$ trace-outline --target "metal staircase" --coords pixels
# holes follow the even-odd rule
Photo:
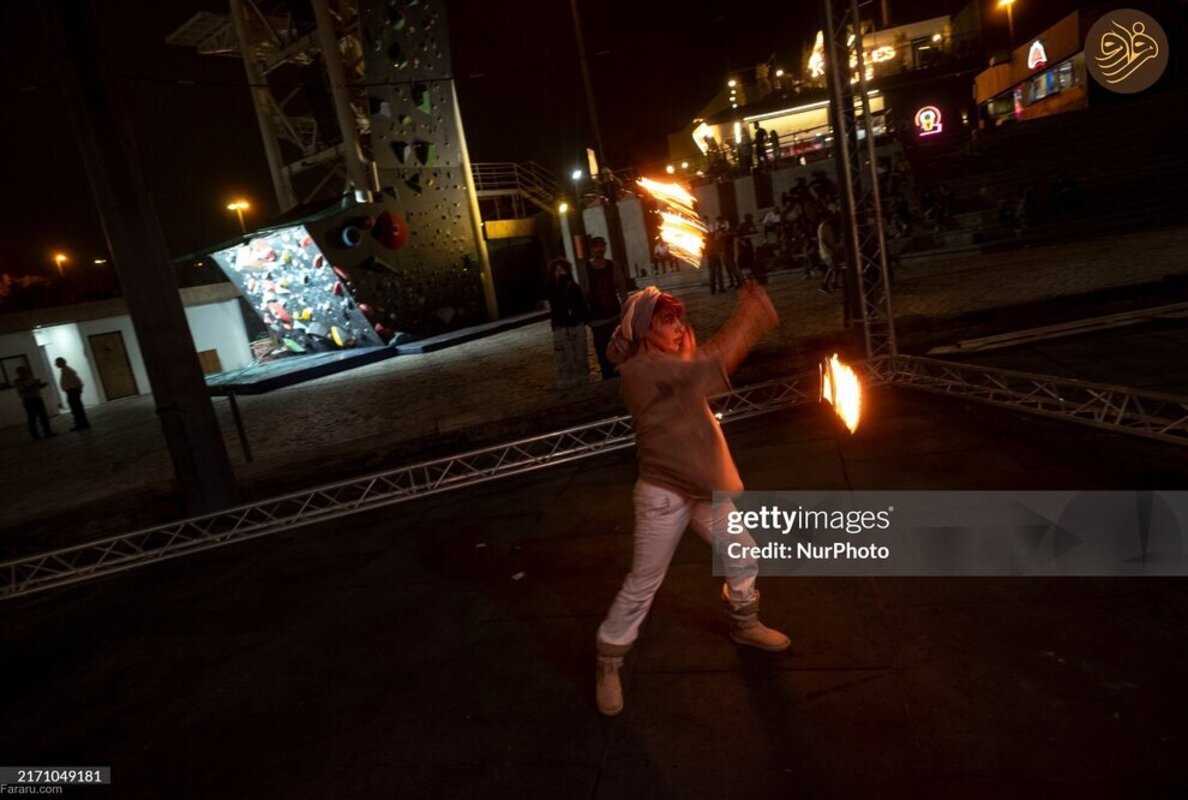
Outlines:
[[[526,218],[540,211],[557,214],[557,199],[560,195],[560,187],[556,177],[545,168],[534,162],[489,162],[472,164],[472,171],[476,192],[483,210],[484,219]]]

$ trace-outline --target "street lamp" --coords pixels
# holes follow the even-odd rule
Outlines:
[[[246,229],[244,219],[244,211],[250,209],[250,203],[244,199],[239,199],[227,205],[227,209],[236,212],[239,223],[241,229],[241,233],[246,233]]]
[[[1008,20],[1008,28],[1010,40],[1013,44],[1014,39],[1013,16],[1013,6],[1016,0],[998,0],[997,7],[1006,9]]]
[[[63,265],[69,261],[68,255],[58,252],[53,255],[52,259],[55,264],[60,275],[64,275]]]
[[[563,215],[567,213],[569,209],[569,204],[566,202],[561,202],[558,207],[558,212]]]
[[[571,179],[575,182],[581,181],[584,176],[583,170],[579,169],[575,169],[571,174]]]

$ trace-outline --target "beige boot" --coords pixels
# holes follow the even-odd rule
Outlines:
[[[791,644],[789,637],[782,633],[764,626],[758,619],[759,591],[755,590],[755,599],[744,606],[733,606],[728,599],[726,586],[723,585],[723,599],[731,616],[732,626],[730,637],[736,644],[751,646],[768,651],[779,652],[788,649]]]
[[[607,716],[615,716],[623,710],[623,699],[620,675],[625,656],[630,649],[630,645],[614,645],[605,643],[599,640],[597,644],[596,675],[596,702],[599,712]]]

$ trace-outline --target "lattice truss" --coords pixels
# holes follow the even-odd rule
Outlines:
[[[1188,443],[1188,398],[1174,395],[1082,381],[915,357],[900,356],[875,362],[873,367],[881,373],[882,380],[893,385],[960,397],[1105,429],[1183,445]]]
[[[165,39],[168,44],[195,48],[199,54],[251,59],[255,64],[260,82],[255,88],[265,90],[263,100],[271,118],[276,139],[289,145],[284,156],[284,172],[289,182],[308,172],[295,201],[306,202],[318,196],[330,182],[348,178],[342,160],[343,149],[326,98],[315,100],[308,95],[311,88],[326,92],[326,77],[319,68],[322,56],[312,19],[296,17],[287,3],[276,0],[234,0],[231,13],[198,12]],[[370,130],[361,34],[355,2],[331,2],[329,6],[348,83],[346,88],[358,129],[365,136]],[[242,41],[232,19],[237,12],[243,14]],[[314,107],[320,102],[323,108],[319,116]]]
[[[877,176],[877,163],[863,52],[863,30],[857,0],[823,0],[826,50],[826,74],[832,100],[834,147],[847,226],[847,249],[858,269],[852,270],[867,356],[871,358],[897,354],[890,292],[882,209]]]
[[[0,598],[16,596],[106,575],[150,563],[480,483],[524,473],[633,446],[634,437],[628,415],[589,424],[307,490],[240,507],[0,564]],[[750,386],[712,399],[712,408],[724,423],[819,400],[816,372]]]
[[[427,496],[631,447],[635,443],[628,415],[323,486],[228,510],[0,564],[0,600],[95,578],[155,562]],[[909,356],[884,356],[854,364],[867,388],[884,385],[934,392],[1175,444],[1188,445],[1188,398],[1115,386]],[[753,385],[712,399],[711,406],[724,423],[819,401],[819,374],[814,372]]]

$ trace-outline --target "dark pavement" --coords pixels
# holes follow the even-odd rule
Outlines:
[[[765,620],[788,631],[795,644],[787,655],[745,651],[729,642],[706,545],[687,535],[627,668],[625,714],[612,720],[599,717],[592,700],[593,633],[629,565],[633,452],[626,451],[172,561],[73,587],[0,603],[0,646],[9,680],[0,748],[8,765],[112,765],[112,787],[64,795],[147,798],[488,797],[528,798],[1181,797],[1188,791],[1188,691],[1179,676],[1188,643],[1188,582],[1180,579],[874,579],[772,578],[762,581]],[[1184,488],[1188,467],[1182,449],[902,389],[873,392],[862,429],[851,438],[818,406],[772,414],[726,428],[740,470],[750,489],[1083,489]]]

